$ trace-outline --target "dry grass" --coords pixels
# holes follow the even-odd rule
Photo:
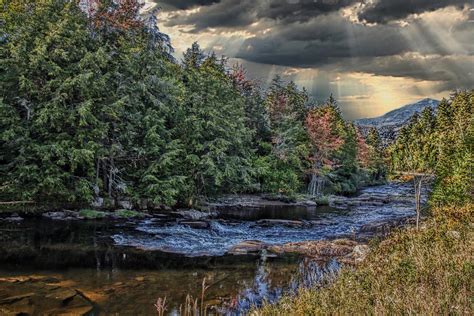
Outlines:
[[[365,262],[355,269],[344,268],[335,282],[324,288],[303,290],[295,297],[287,297],[275,305],[267,305],[251,314],[258,315],[364,315],[369,314],[386,315],[398,314],[447,315],[474,315],[473,281],[474,277],[474,241],[473,204],[462,208],[437,210],[434,218],[427,222],[424,228],[419,231],[408,229],[393,233],[391,237],[377,245]]]

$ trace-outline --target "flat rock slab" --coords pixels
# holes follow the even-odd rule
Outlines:
[[[256,221],[256,225],[268,227],[271,226],[279,225],[291,227],[302,227],[307,226],[310,224],[308,223],[303,221],[295,220],[273,219],[264,219]]]
[[[289,253],[298,254],[315,259],[316,260],[325,261],[331,258],[337,258],[340,262],[352,264],[362,261],[370,250],[368,246],[349,239],[335,239],[337,240],[308,241],[282,244],[284,245],[275,245],[268,247],[268,251],[272,253],[279,254]]]
[[[59,285],[59,281],[46,277],[42,278],[38,276],[27,277],[18,277],[4,278],[0,279],[0,315],[88,315],[93,311],[94,307],[92,302],[86,297],[75,289]]]
[[[244,241],[232,247],[228,252],[228,254],[237,255],[241,255],[258,254],[261,250],[266,249],[268,245],[260,241],[255,240],[247,240],[249,241]]]
[[[212,202],[205,202],[201,203],[205,209],[214,210],[226,209],[230,208],[235,209],[259,209],[271,207],[287,207],[291,206],[300,207],[316,207],[317,203],[311,200],[292,201],[284,198],[285,197],[276,198],[272,198],[267,196],[261,195],[226,195],[219,198]]]

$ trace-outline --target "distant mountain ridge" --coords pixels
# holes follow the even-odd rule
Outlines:
[[[436,111],[440,101],[430,98],[426,98],[415,103],[406,105],[391,111],[379,117],[355,120],[354,123],[359,126],[364,134],[366,134],[370,128],[375,127],[378,131],[384,144],[387,145],[395,139],[399,131],[410,119],[415,113],[421,113],[425,108],[430,107]]]
[[[353,122],[358,125],[363,126],[380,127],[390,125],[398,125],[403,124],[407,121],[416,113],[420,113],[424,108],[429,107],[436,109],[441,101],[429,98],[426,98],[415,103],[406,105],[399,108],[391,111],[387,113],[382,116],[374,118],[370,118],[360,119]]]

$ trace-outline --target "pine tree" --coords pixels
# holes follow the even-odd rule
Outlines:
[[[385,178],[386,171],[386,167],[384,159],[384,151],[381,139],[379,134],[376,128],[371,128],[367,136],[366,142],[369,148],[368,167],[370,175],[373,181],[379,181]]]
[[[235,88],[225,69],[225,64],[214,56],[205,57],[198,45],[194,44],[192,48],[185,54],[183,81],[185,85],[186,99],[183,106],[183,119],[179,127],[181,133],[180,138],[184,144],[186,153],[184,164],[193,186],[188,194],[190,198],[196,195],[240,191],[251,182],[251,152],[250,147],[251,133],[246,127],[245,108],[244,99]]]
[[[56,1],[51,3],[37,2],[17,6],[14,15],[15,20],[9,20],[7,29],[8,39],[2,51],[2,67],[7,75],[2,76],[3,108],[12,117],[10,124],[15,121],[21,134],[15,142],[7,141],[12,150],[19,154],[8,164],[6,186],[25,199],[41,198],[48,200],[91,200],[93,193],[94,154],[97,149],[97,139],[103,131],[103,127],[97,120],[93,101],[88,98],[100,84],[91,80],[97,73],[98,64],[90,65],[91,56],[96,50],[95,43],[86,29],[87,21],[75,4]]]

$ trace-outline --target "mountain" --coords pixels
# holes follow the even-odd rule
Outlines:
[[[375,127],[378,131],[384,144],[386,145],[393,141],[397,135],[400,128],[404,126],[415,113],[420,113],[424,108],[429,107],[436,109],[440,102],[440,101],[428,98],[426,98],[415,103],[406,105],[389,112],[382,116],[374,118],[368,118],[356,120],[353,122],[359,126],[364,134],[367,133],[370,128]]]
[[[406,105],[394,110],[389,112],[382,116],[374,118],[368,118],[356,120],[354,124],[361,126],[380,127],[390,125],[402,125],[412,117],[416,113],[420,113],[424,108],[429,107],[436,109],[440,102],[440,101],[428,98],[422,100],[415,103]]]

